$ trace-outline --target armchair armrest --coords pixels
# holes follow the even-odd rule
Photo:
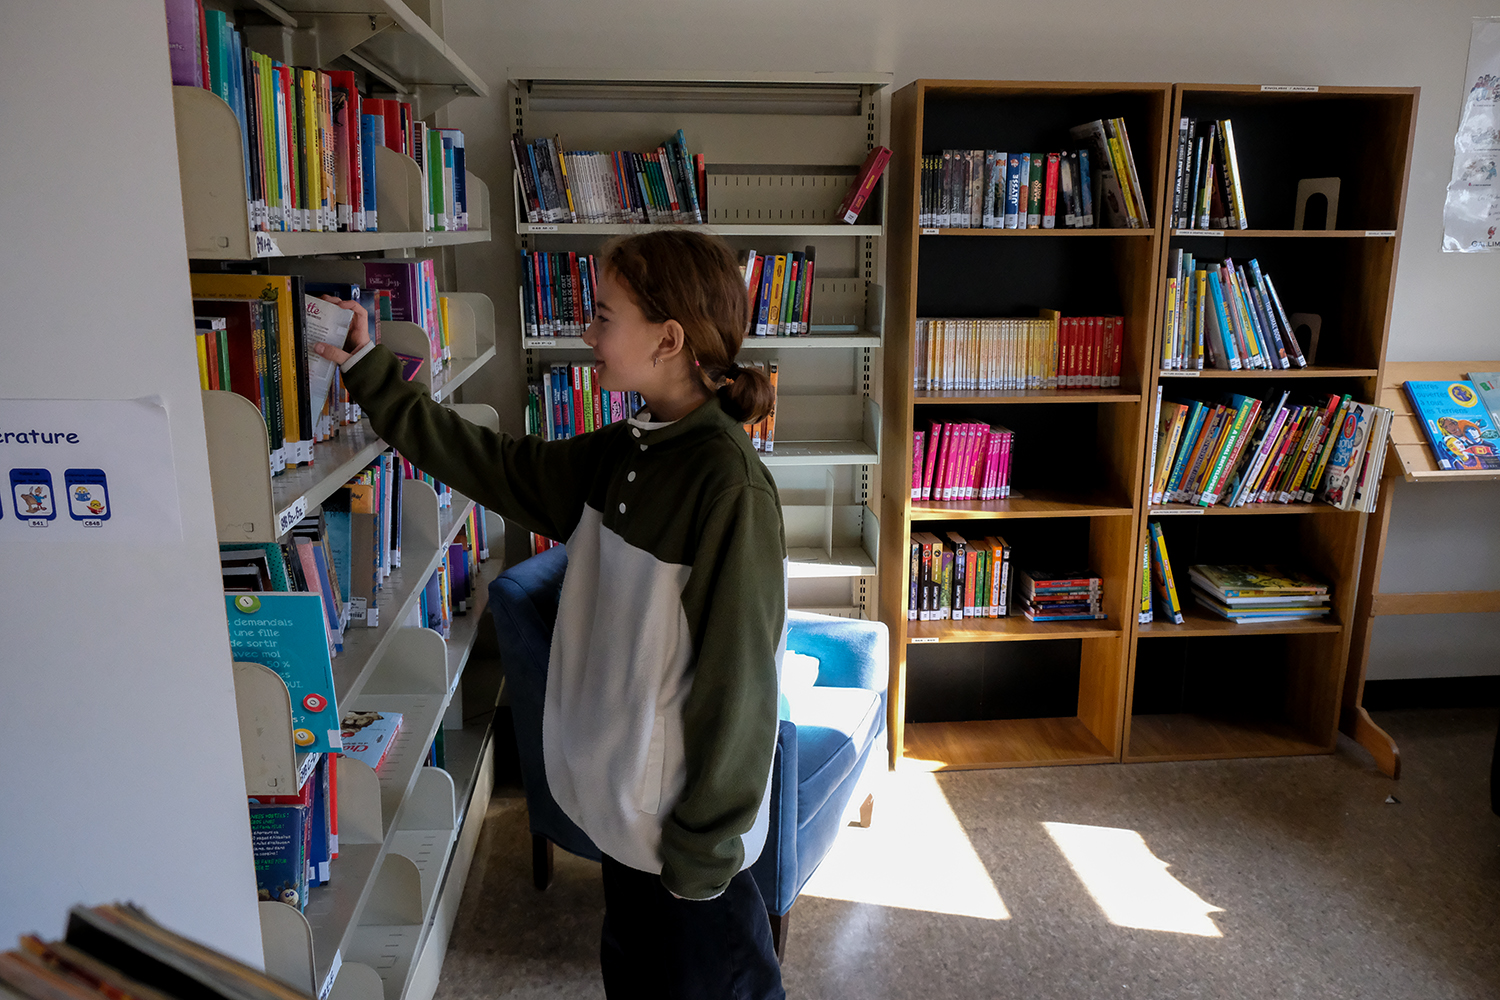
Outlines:
[[[886,692],[889,676],[888,630],[885,623],[814,614],[809,612],[789,611],[787,649],[819,659],[818,686],[857,687],[880,692]]]

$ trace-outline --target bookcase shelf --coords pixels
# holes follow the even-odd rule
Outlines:
[[[1160,224],[1172,92],[1166,84],[917,80],[892,96],[892,147],[882,435],[883,473],[890,477],[882,502],[882,559],[889,568],[880,581],[881,617],[891,628],[890,717],[893,766],[933,769],[1118,761],[1122,738],[1139,511],[1139,492],[1163,229]],[[1074,230],[922,229],[918,225],[920,157],[937,149],[1076,149],[1067,129],[1094,119],[1124,117],[1153,227]],[[1066,316],[1119,315],[1125,319],[1119,387],[1015,390],[914,390],[912,383],[914,332],[918,317],[1035,317],[1037,308],[1056,308]],[[921,622],[907,620],[909,540],[912,530],[1002,536],[1011,544],[1014,569],[1090,569],[1103,579],[1105,620],[1031,623],[1013,605],[1010,617]],[[1015,431],[1011,498],[992,501],[935,501],[911,499],[913,433],[931,420],[999,423]],[[953,647],[941,654],[925,651],[933,644]]]
[[[881,339],[878,333],[850,334],[813,334],[801,337],[747,337],[741,346],[743,351],[757,350],[856,349],[873,349],[881,346]],[[569,351],[591,353],[589,348],[580,337],[522,337],[521,346],[524,351]]]
[[[798,238],[877,237],[882,234],[882,225],[868,225],[748,223],[744,224],[721,223],[683,226],[727,237]],[[516,232],[521,235],[591,236],[598,235],[627,235],[662,227],[658,225],[636,224],[582,223],[565,223],[547,224],[517,223]]]
[[[1200,508],[1185,504],[1148,505],[1140,497],[1142,546],[1148,520],[1160,519],[1183,605],[1184,623],[1132,622],[1123,761],[1325,753],[1334,748],[1351,621],[1365,516],[1319,502]],[[1175,86],[1171,121],[1232,118],[1247,213],[1259,229],[1213,231],[1166,229],[1156,293],[1158,317],[1165,305],[1168,256],[1178,246],[1208,258],[1256,259],[1274,279],[1287,311],[1321,315],[1318,354],[1306,369],[1186,372],[1157,370],[1162,334],[1155,323],[1147,397],[1214,399],[1225,390],[1262,395],[1273,386],[1311,393],[1348,393],[1361,402],[1375,402],[1385,357],[1415,121],[1417,90],[1393,88],[1316,88],[1310,93],[1263,92],[1256,86],[1183,84]],[[1188,593],[1187,567],[1196,562],[1273,563],[1304,568],[1331,584],[1330,617],[1306,621],[1236,624],[1196,607]],[[1320,176],[1342,177],[1335,230],[1292,230],[1297,181]],[[1176,140],[1174,128],[1166,170],[1166,197],[1171,198]],[[1142,438],[1149,454],[1155,430],[1152,426]],[[1142,478],[1141,491],[1150,489],[1148,471]],[[1135,587],[1141,583],[1138,548]]]

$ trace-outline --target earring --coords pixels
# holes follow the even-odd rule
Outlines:
[[[653,367],[657,367],[659,360],[659,358],[655,357],[653,357]]]

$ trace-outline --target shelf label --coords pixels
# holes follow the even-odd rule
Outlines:
[[[1202,373],[1198,370],[1164,370],[1159,373],[1161,377],[1198,377]]]
[[[306,516],[306,496],[301,496],[289,507],[282,511],[278,517],[277,528],[278,537],[286,533],[292,527]]]
[[[1221,230],[1197,229],[1179,229],[1175,231],[1175,236],[1192,237],[1225,237],[1225,231]]]
[[[1263,92],[1315,93],[1319,91],[1319,86],[1295,85],[1261,85],[1259,89]]]
[[[530,348],[545,348],[556,347],[557,343],[555,339],[530,339],[526,345]]]
[[[1208,508],[1200,507],[1174,508],[1164,508],[1152,507],[1149,511],[1150,516],[1187,515],[1200,515],[1205,513]]]
[[[326,1000],[341,969],[342,963],[341,950],[336,950],[333,957],[329,971],[319,990],[319,1000]]]
[[[940,231],[938,228],[921,228],[921,235],[938,235]]]
[[[937,643],[940,641],[938,637],[913,637],[909,642],[916,643]]]
[[[1395,237],[1395,230],[1368,230],[1364,232],[1366,237]]]
[[[558,225],[554,224],[528,224],[527,228],[527,232],[532,233],[537,233],[558,232]]]
[[[274,240],[269,234],[264,232],[254,231],[252,235],[254,257],[265,257],[282,256],[282,252]]]

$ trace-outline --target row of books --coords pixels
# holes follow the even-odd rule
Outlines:
[[[520,298],[526,337],[581,337],[593,318],[598,277],[596,260],[593,255],[573,252],[522,251],[521,252],[521,283]]]
[[[764,454],[774,454],[776,419],[776,394],[779,387],[779,361],[775,358],[750,362],[741,362],[742,367],[755,369],[765,373],[772,390],[772,407],[766,416],[757,421],[743,425],[746,433],[750,436],[753,448],[758,452]]]
[[[703,223],[708,215],[705,155],[690,153],[681,129],[651,152],[566,152],[557,136],[527,143],[519,131],[510,140],[516,171],[529,223]]]
[[[941,536],[934,533],[917,531],[911,533],[907,618],[912,621],[959,620],[965,618],[996,618],[1009,616],[1011,589],[1011,546],[1002,538],[990,536],[980,539],[969,539],[953,530]]]
[[[1011,462],[1014,446],[1014,432],[1002,426],[979,423],[934,423],[927,429],[914,432],[911,495],[912,500],[948,501],[953,500],[990,500],[1008,498],[1011,494]]]
[[[1179,122],[1173,181],[1173,226],[1182,229],[1249,229],[1231,119],[1201,120],[1183,117]]]
[[[1119,316],[1068,317],[1046,308],[1038,319],[917,319],[915,336],[913,388],[921,390],[1034,389],[1107,387],[1120,385],[1125,319]]]
[[[1500,469],[1500,372],[1468,372],[1466,380],[1428,381],[1405,381],[1403,389],[1423,430],[1436,463],[1440,469],[1476,471]]]
[[[1288,389],[1262,399],[1229,392],[1217,400],[1162,400],[1159,389],[1151,461],[1151,504],[1184,503],[1201,506],[1324,501],[1342,509],[1373,510],[1392,411],[1332,394],[1296,402]]]
[[[1231,257],[1220,262],[1196,260],[1191,253],[1178,248],[1172,252],[1168,277],[1161,364],[1164,370],[1217,368],[1222,370],[1303,368],[1308,362],[1295,336],[1291,322],[1272,281],[1253,257],[1244,265],[1236,265]]]
[[[370,232],[379,230],[375,147],[383,146],[413,159],[422,172],[424,230],[460,230],[468,228],[464,136],[459,129],[435,129],[416,119],[410,103],[361,96],[353,71],[327,71],[289,66],[246,47],[243,36],[224,11],[204,8],[200,0],[166,0],[173,84],[206,88],[227,102],[239,121],[251,229],[266,231]]]
[[[556,363],[551,365],[544,379],[529,384],[526,417],[526,433],[539,435],[549,441],[570,438],[629,418],[644,404],[638,393],[603,390],[599,385],[597,369],[586,363]]]
[[[1306,620],[1325,617],[1331,612],[1331,595],[1329,585],[1299,570],[1270,566],[1197,564],[1188,567],[1193,603],[1212,614],[1238,624]],[[1180,597],[1161,525],[1152,520],[1143,555],[1142,583],[1138,621],[1145,624],[1159,619],[1181,625],[1184,619]]]
[[[222,1000],[305,1000],[305,994],[233,958],[164,928],[131,903],[91,907],[76,906],[68,914],[65,939],[46,943],[34,934],[22,935],[17,949],[0,954],[0,987],[28,1000]]]
[[[428,334],[431,366],[437,371],[452,355],[446,298],[437,294],[436,273],[431,260],[414,261],[377,261],[365,263],[366,284],[312,282],[299,275],[250,275],[194,272],[191,277],[201,387],[232,391],[252,401],[266,421],[273,476],[292,466],[314,463],[313,444],[332,438],[338,426],[359,420],[360,411],[345,394],[337,366],[317,355],[312,348],[319,342],[342,348],[354,313],[321,299],[325,293],[366,304],[372,338],[379,340],[381,320],[414,321]],[[405,357],[408,378],[414,376],[424,358]]]
[[[810,334],[815,265],[815,247],[808,245],[803,251],[769,255],[750,250],[741,265],[750,307],[750,327],[747,332],[754,336],[805,336]]]

